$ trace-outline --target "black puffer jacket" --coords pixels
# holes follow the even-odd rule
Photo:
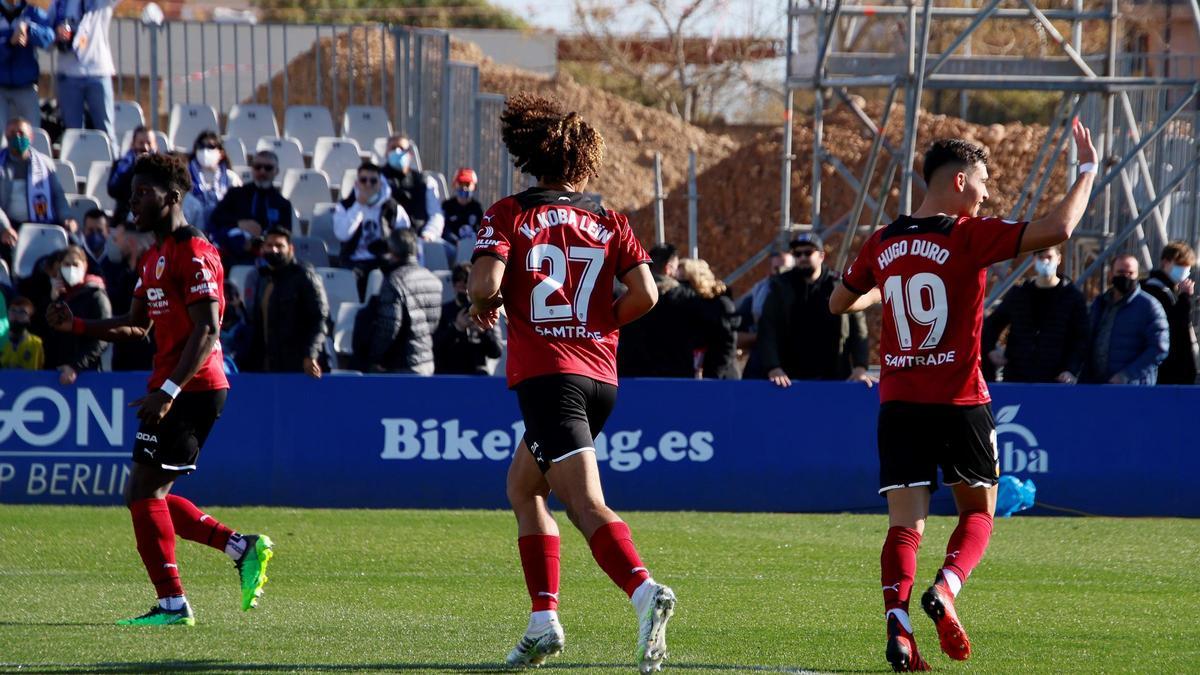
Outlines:
[[[442,283],[434,274],[417,264],[414,259],[403,264],[390,268],[380,294],[379,311],[371,344],[369,363],[374,370],[425,375],[433,375],[435,368],[433,350],[433,335],[439,322],[442,306]]]
[[[1168,275],[1160,270],[1154,270],[1142,284],[1142,288],[1162,304],[1168,320],[1170,346],[1167,358],[1159,365],[1157,384],[1196,384],[1197,368],[1197,340],[1191,321],[1193,294],[1181,294],[1176,291],[1175,284]]]
[[[256,303],[250,313],[252,336],[249,352],[238,364],[241,369],[250,372],[302,372],[304,358],[317,359],[323,352],[330,315],[328,302],[321,279],[310,264],[293,262],[276,270],[260,268],[254,296]],[[265,326],[261,303],[265,297],[267,302]],[[272,286],[269,297],[265,295],[268,285]]]
[[[694,312],[692,303],[699,298],[693,289],[668,276],[656,274],[654,276],[660,299],[648,313],[620,329],[618,355],[618,372],[621,377],[648,377],[693,378],[695,369],[692,350],[702,345],[700,323]]]
[[[981,341],[985,365],[991,366],[987,354],[994,349],[1001,334],[1006,327],[1010,328],[1005,351],[1006,363],[1002,378],[1008,382],[1054,382],[1060,373],[1069,372],[1078,377],[1083,369],[1089,342],[1089,327],[1086,303],[1081,292],[1070,280],[1063,279],[1053,288],[1039,290],[1033,278],[1010,290],[999,306],[984,322]]]

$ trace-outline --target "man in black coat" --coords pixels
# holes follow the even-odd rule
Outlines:
[[[1084,366],[1089,340],[1089,329],[1086,303],[1080,290],[1069,280],[1058,276],[1057,272],[1062,256],[1057,248],[1040,250],[1034,254],[1037,276],[1010,290],[999,306],[984,322],[981,341],[981,352],[987,355],[988,365],[1003,369],[1003,380],[1007,382],[1055,383],[1076,383]],[[996,344],[1005,328],[1009,328],[1007,343],[1003,349]],[[995,371],[985,368],[985,375]]]
[[[256,302],[251,313],[252,339],[249,352],[239,367],[249,372],[301,372],[318,379],[322,373],[320,361],[324,348],[330,316],[328,303],[321,280],[311,265],[296,260],[289,229],[273,228],[267,232],[263,245],[263,257],[267,264],[260,272],[254,297]]]
[[[443,305],[438,325],[433,338],[434,344],[435,374],[488,375],[487,359],[498,359],[502,353],[502,335],[499,323],[486,331],[479,329],[469,317],[470,302],[467,293],[467,283],[471,265],[467,263],[460,263],[453,268],[451,277],[455,292],[455,297]]]
[[[659,300],[652,309],[639,319],[621,328],[619,337],[618,360],[618,372],[621,377],[695,378],[695,364],[693,350],[701,346],[702,332],[693,310],[693,303],[698,297],[694,290],[675,279],[679,261],[676,246],[665,243],[654,246],[649,252],[651,260],[650,268],[659,292]]]
[[[257,240],[266,231],[276,227],[294,231],[294,209],[291,203],[274,184],[279,165],[276,153],[269,151],[260,151],[252,159],[253,182],[230,189],[209,217],[209,225],[215,243],[221,251],[226,266],[252,264],[257,254],[255,247]]]
[[[1159,365],[1157,384],[1191,385],[1197,382],[1197,339],[1191,320],[1191,314],[1194,297],[1194,282],[1189,277],[1195,262],[1195,253],[1189,245],[1182,241],[1174,241],[1164,247],[1159,268],[1150,273],[1149,277],[1142,282],[1142,288],[1162,304],[1168,320],[1170,347],[1166,359]]]

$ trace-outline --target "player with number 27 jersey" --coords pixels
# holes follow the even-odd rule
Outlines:
[[[474,257],[491,255],[505,262],[505,303],[509,325],[508,383],[510,387],[533,377],[551,374],[577,374],[615,385],[618,326],[613,305],[614,281],[638,265],[650,262],[624,215],[605,209],[587,195],[535,187],[497,202],[486,213],[476,241]]]
[[[936,216],[925,218],[902,217],[870,236],[842,279],[847,288],[861,296],[877,285],[881,289],[884,308],[879,347],[881,365],[880,400],[957,405],[979,405],[991,400],[980,370],[980,340],[987,265],[1016,257],[1026,223],[1016,223],[995,218]]]

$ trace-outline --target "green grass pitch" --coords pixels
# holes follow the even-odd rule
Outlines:
[[[144,612],[153,602],[152,592],[136,553],[128,516],[122,509],[0,506],[0,671],[72,673],[211,672],[493,672],[524,629],[528,607],[509,513],[478,511],[384,511],[210,508],[212,514],[244,532],[268,532],[278,551],[259,610],[239,612],[236,575],[228,559],[217,551],[181,540],[177,549],[184,583],[199,621],[195,628],[130,629],[112,625],[115,620]],[[960,597],[959,610],[976,648],[971,662],[953,663],[940,653],[931,623],[914,607],[918,642],[936,670],[955,672],[1199,672],[1200,663],[1200,520],[1021,518],[999,520],[990,550]],[[664,670],[684,673],[829,671],[880,672],[886,670],[878,559],[886,522],[882,516],[661,513],[625,513],[643,558],[657,579],[674,587],[680,602],[669,632],[671,657]],[[574,673],[632,672],[636,621],[626,599],[593,563],[585,541],[560,518],[564,534],[561,615],[567,634],[567,650],[547,668]],[[953,520],[933,517],[926,533],[915,596],[933,576]]]

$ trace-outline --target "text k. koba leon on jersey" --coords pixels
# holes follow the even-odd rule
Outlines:
[[[528,378],[551,374],[577,374],[615,385],[618,327],[613,308],[614,281],[649,258],[623,215],[607,210],[583,194],[533,188],[498,201],[487,211],[477,235],[474,258],[489,255],[506,262],[502,291],[509,324],[508,386],[513,386]]]
[[[980,339],[987,266],[1016,256],[1027,224],[989,218],[937,216],[917,219],[904,215],[866,240],[856,260],[846,270],[842,281],[849,290],[861,295],[878,285],[884,306],[880,339],[880,400],[967,406],[990,402],[990,395],[980,372]]]

